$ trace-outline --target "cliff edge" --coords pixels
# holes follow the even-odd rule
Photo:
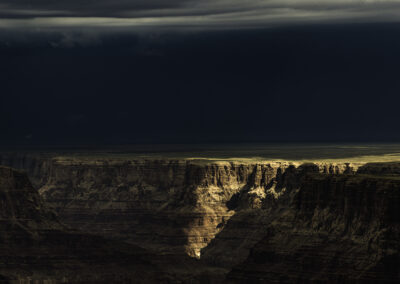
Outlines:
[[[201,260],[195,264],[206,268],[207,272],[196,272],[202,281],[221,280],[221,275],[228,272],[226,281],[236,283],[257,282],[303,282],[324,281],[340,283],[344,281],[357,282],[373,281],[388,282],[399,282],[399,228],[398,211],[400,183],[400,163],[379,163],[335,161],[306,162],[302,161],[216,161],[185,159],[142,159],[68,156],[38,157],[34,156],[0,156],[0,160],[23,167],[39,187],[39,191],[46,205],[54,209],[68,226],[82,232],[89,232],[118,242],[142,247],[157,255],[178,256],[181,261],[183,253]],[[183,265],[187,271],[196,271],[191,265]]]

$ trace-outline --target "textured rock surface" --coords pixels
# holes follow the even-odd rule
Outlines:
[[[287,183],[291,186],[297,186],[298,177],[288,178],[287,167],[294,170],[300,165],[287,162],[242,163],[236,162],[208,162],[184,160],[130,160],[81,158],[71,157],[47,158],[18,154],[3,159],[6,163],[26,169],[40,188],[41,195],[51,207],[55,208],[63,222],[77,229],[94,232],[156,250],[177,253],[184,251],[191,256],[200,256],[200,252],[223,228],[226,223],[237,210],[260,208],[266,195],[280,195],[275,189],[280,190],[286,187],[281,183]],[[354,172],[356,165],[342,164],[321,164],[307,167],[302,165],[300,171],[308,170],[332,173]],[[240,204],[236,204],[240,196]]]
[[[41,234],[51,230],[59,230],[64,228],[58,221],[55,214],[44,206],[42,201],[39,196],[38,192],[32,186],[26,174],[9,168],[0,166],[0,240],[1,244],[16,243],[23,243],[27,241],[40,239]]]
[[[251,248],[250,255],[240,264],[235,266],[228,276],[228,282],[236,283],[249,282],[283,282],[326,281],[339,283],[376,281],[378,283],[398,282],[400,278],[400,244],[399,240],[400,234],[400,179],[359,175],[351,176],[322,176],[317,174],[308,176],[303,182],[300,188],[294,191],[285,203],[288,206],[281,206],[272,219],[264,225],[264,237]]]
[[[191,283],[196,283],[196,273],[191,273],[190,267],[194,267],[190,259],[165,259],[136,246],[105,239],[101,237],[67,230],[57,219],[56,215],[45,207],[41,201],[38,193],[31,185],[26,175],[13,169],[0,166],[0,262],[0,283],[134,283],[164,283],[181,281],[181,279],[189,278]],[[179,271],[169,264],[171,261],[187,270],[183,272]]]
[[[183,252],[191,256],[201,257],[201,262],[194,265],[207,265],[213,269],[197,273],[199,279],[214,280],[226,271],[232,270],[227,277],[227,282],[294,282],[316,280],[337,282],[373,280],[386,282],[399,281],[398,242],[398,209],[400,184],[399,179],[400,163],[379,164],[318,162],[314,163],[286,162],[220,162],[190,160],[89,158],[68,156],[62,157],[10,155],[0,155],[2,162],[26,169],[37,185],[44,200],[59,213],[62,220],[74,228],[129,242],[164,255],[178,255]],[[194,272],[192,265],[186,265],[184,270]],[[169,262],[164,259],[158,263]]]

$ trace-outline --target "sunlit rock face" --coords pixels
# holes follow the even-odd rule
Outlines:
[[[83,158],[66,157],[62,158],[49,158],[17,155],[13,157],[3,157],[9,164],[25,168],[40,187],[40,193],[49,205],[57,211],[63,221],[70,226],[84,231],[88,231],[137,244],[149,248],[170,253],[184,252],[193,257],[200,257],[202,248],[206,247],[224,227],[230,218],[239,211],[264,208],[268,199],[275,199],[292,187],[297,187],[303,175],[308,172],[341,173],[352,173],[358,165],[344,164],[305,164],[282,162],[248,163],[232,162],[208,162],[181,160],[130,160]]]
[[[37,182],[43,199],[60,214],[60,218],[71,227],[121,241],[126,241],[165,255],[177,255],[184,253],[201,260],[202,265],[218,270],[218,276],[229,271],[225,281],[235,283],[244,283],[328,281],[340,283],[344,281],[368,281],[395,282],[399,280],[399,217],[400,163],[371,164],[357,163],[344,163],[250,162],[219,162],[161,159],[130,159],[59,157],[40,158],[42,162],[28,162],[36,157],[32,156],[24,160],[24,166]],[[207,277],[201,279],[215,280],[215,272],[210,272]],[[10,156],[8,161],[17,164]],[[31,169],[25,165],[35,165]]]
[[[270,221],[267,216],[259,217],[264,221],[262,237],[251,249],[245,260],[234,266],[226,280],[231,283],[262,283],[281,282],[286,283],[315,281],[337,283],[349,282],[354,283],[364,283],[372,280],[378,283],[397,283],[400,279],[400,244],[399,240],[400,234],[400,178],[367,175],[341,176],[326,176],[315,174],[305,178],[301,186],[297,189],[281,204],[273,211]],[[366,172],[368,167],[360,171]],[[228,229],[225,234],[229,235]]]

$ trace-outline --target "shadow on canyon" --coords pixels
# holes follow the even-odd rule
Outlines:
[[[61,221],[74,230],[89,237],[94,234],[108,242],[120,243],[128,252],[138,246],[145,256],[142,264],[154,267],[142,281],[173,283],[212,283],[319,282],[339,283],[345,281],[355,282],[376,281],[391,283],[399,281],[399,242],[400,162],[355,164],[349,163],[298,163],[276,162],[251,163],[219,162],[199,163],[181,160],[114,160],[110,158],[82,159],[75,157],[57,158],[42,156],[3,155],[0,160],[26,170],[31,179],[37,186],[45,205],[57,211]],[[127,283],[141,274],[141,266],[123,257],[138,274],[125,274]],[[103,249],[100,244],[96,259],[106,266],[108,259],[102,257]],[[72,245],[80,246],[87,243],[79,241]],[[116,277],[110,269],[108,279]],[[141,257],[131,256],[141,263]],[[0,273],[7,277],[7,269]],[[85,272],[83,279],[90,280]],[[106,249],[112,255],[114,250]],[[66,242],[59,247],[65,248]]]
[[[226,281],[230,283],[242,283],[248,281],[254,283],[277,282],[290,283],[299,282],[321,282],[340,283],[349,281],[359,283],[371,281],[378,281],[382,283],[394,283],[399,280],[400,256],[399,252],[400,220],[399,194],[400,184],[400,163],[368,163],[358,168],[356,172],[345,171],[340,174],[321,174],[317,166],[313,164],[303,164],[297,168],[291,167],[277,175],[278,179],[266,186],[266,191],[274,186],[277,191],[286,191],[284,196],[264,199],[261,207],[254,210],[238,210],[248,190],[236,194],[228,202],[228,207],[237,211],[208,245],[202,249],[202,258],[210,264],[229,268]]]

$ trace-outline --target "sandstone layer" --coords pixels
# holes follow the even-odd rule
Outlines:
[[[246,163],[232,162],[211,162],[184,160],[107,159],[67,157],[48,157],[18,154],[14,156],[3,156],[3,163],[27,170],[47,204],[56,210],[63,222],[72,227],[84,231],[88,231],[137,244],[149,248],[170,253],[185,252],[191,256],[200,257],[200,250],[208,245],[211,240],[222,230],[227,222],[236,211],[234,204],[239,196],[242,204],[239,209],[249,208],[254,209],[259,208],[267,195],[279,195],[275,188],[283,189],[282,182],[289,183],[289,186],[297,186],[298,180],[290,180],[284,172],[299,167],[300,163],[280,162]],[[353,173],[358,165],[320,163],[314,170],[326,173]]]
[[[399,224],[400,208],[400,178],[364,175],[359,174],[352,176],[326,176],[318,174],[313,174],[306,177],[299,188],[292,191],[273,212],[271,216],[258,215],[258,223],[265,222],[262,231],[263,238],[250,248],[250,253],[246,260],[235,266],[228,276],[228,282],[239,283],[247,282],[260,283],[320,282],[341,283],[345,282],[360,283],[371,281],[379,283],[399,282],[400,254],[400,228]]]
[[[181,259],[170,259],[166,261],[162,258],[136,246],[105,239],[105,238],[68,229],[60,223],[56,215],[44,205],[38,193],[32,186],[25,173],[9,168],[0,166],[0,224],[1,228],[0,237],[0,283],[153,283],[170,283],[183,282],[184,277],[189,277],[191,283],[197,283],[196,274],[187,269],[183,274],[169,265],[167,261],[174,261],[179,265]],[[190,259],[183,262],[180,266],[190,266]]]
[[[248,282],[288,282],[329,281],[333,282],[370,280],[396,283],[400,278],[397,272],[399,268],[398,213],[400,163],[393,163],[305,162],[285,161],[212,161],[181,159],[144,159],[46,155],[9,153],[0,155],[0,163],[25,169],[39,190],[47,205],[54,209],[69,227],[85,232],[91,232],[111,239],[134,244],[166,256],[186,254],[200,259],[207,272],[196,272],[203,281],[216,280],[223,273],[230,271],[226,278],[227,282],[243,283]]]

